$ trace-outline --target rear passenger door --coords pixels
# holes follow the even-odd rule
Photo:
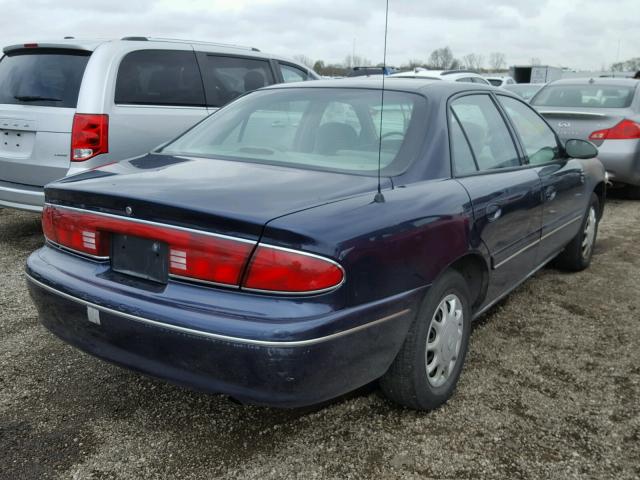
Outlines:
[[[455,97],[449,104],[449,118],[451,149],[454,175],[469,193],[474,213],[475,229],[489,251],[491,258],[491,273],[487,301],[491,301],[510,289],[519,281],[526,277],[535,267],[542,219],[542,209],[540,197],[541,182],[537,172],[522,165],[517,143],[490,93],[476,93]]]
[[[203,86],[194,52],[182,50],[150,50],[132,51],[123,57],[118,68],[114,97],[114,105],[109,118],[109,154],[115,161],[148,152],[155,147],[174,138],[207,115]]]
[[[497,95],[498,99],[515,128],[525,153],[525,160],[538,174],[542,183],[543,223],[539,257],[539,263],[549,259],[574,237],[579,228],[590,196],[586,189],[585,178],[581,160],[567,158],[554,132],[535,110],[525,103],[509,96]]]
[[[275,78],[271,63],[268,59],[242,56],[235,56],[216,53],[198,52],[197,57],[203,80],[208,111],[214,111],[247,92],[275,83]]]

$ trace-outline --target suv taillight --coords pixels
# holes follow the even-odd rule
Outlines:
[[[610,129],[599,130],[592,133],[589,137],[590,140],[609,140],[632,139],[640,139],[640,124],[628,119],[625,119],[620,122]]]
[[[100,154],[108,153],[108,126],[109,122],[108,115],[104,114],[82,114],[76,113],[74,116],[71,137],[71,161],[79,162],[88,160]]]

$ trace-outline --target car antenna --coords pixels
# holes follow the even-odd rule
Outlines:
[[[387,40],[388,26],[389,0],[386,0],[385,23],[384,48],[382,74],[381,108],[380,110],[379,145],[378,160],[377,183],[377,192],[374,198],[375,203],[383,203],[385,200],[384,196],[381,191],[381,159],[382,137],[383,112],[384,108],[385,79],[386,73]]]

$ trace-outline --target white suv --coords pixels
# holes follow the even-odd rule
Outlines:
[[[420,78],[458,82],[475,83],[486,85],[491,85],[483,76],[468,70],[431,70],[419,67],[414,69],[414,70],[392,74],[391,77]]]
[[[254,48],[192,41],[141,37],[126,37],[118,40],[77,40],[72,38],[51,42],[27,43],[5,47],[0,66],[0,205],[36,211],[43,207],[43,185],[67,175],[108,163],[140,155],[173,138],[231,100],[249,91],[274,83],[317,79],[315,72],[295,62],[263,53]]]

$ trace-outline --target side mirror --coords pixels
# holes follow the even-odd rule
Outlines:
[[[569,139],[565,144],[565,151],[568,156],[572,158],[581,159],[588,159],[595,158],[598,154],[598,150],[596,146],[591,143],[591,142],[579,139]]]

